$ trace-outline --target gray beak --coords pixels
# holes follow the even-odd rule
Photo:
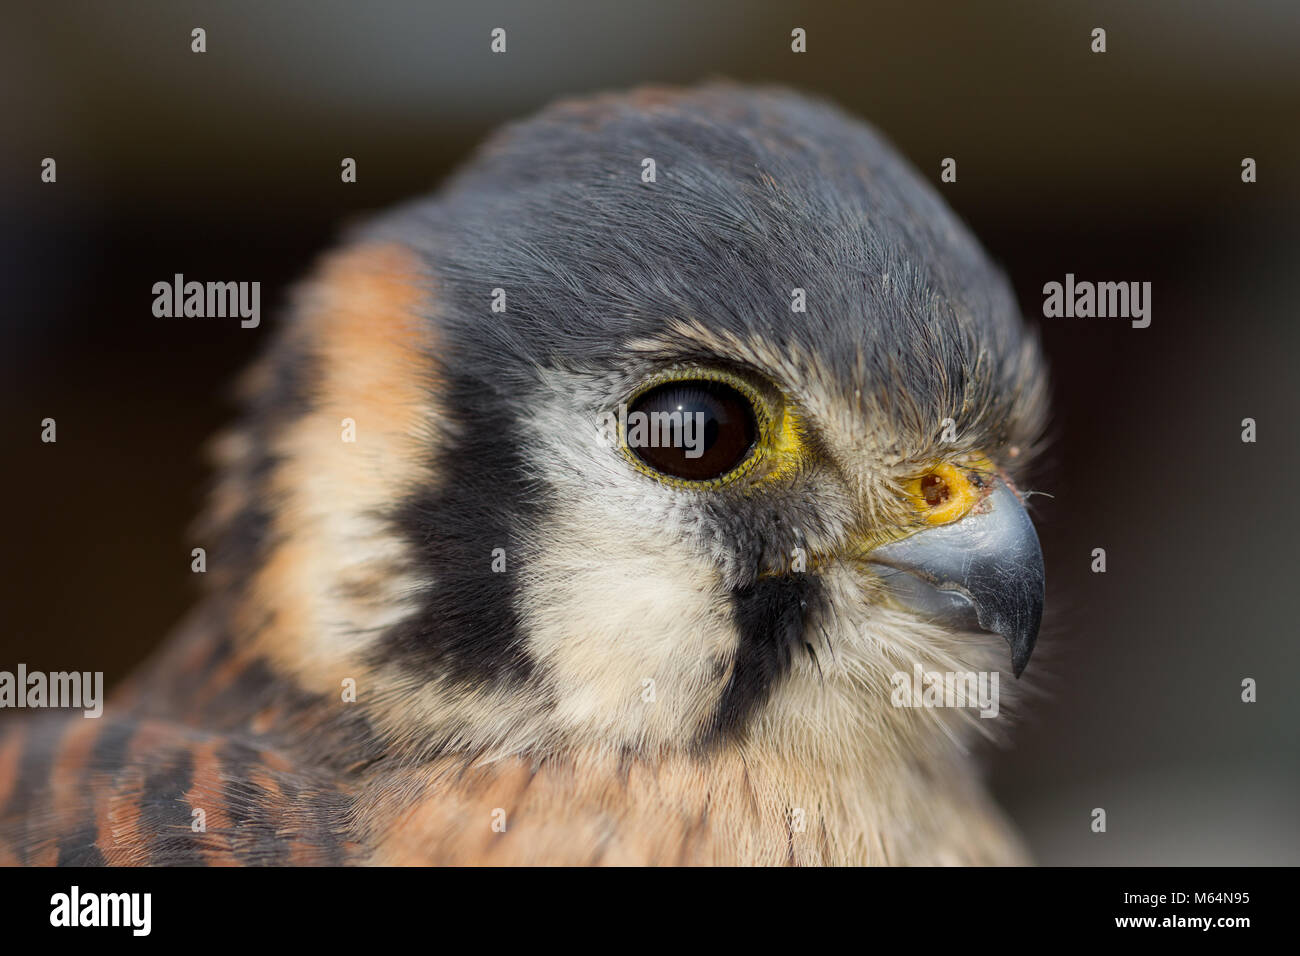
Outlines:
[[[1043,559],[1035,528],[1016,494],[999,478],[991,493],[977,508],[956,522],[920,531],[907,538],[872,550],[866,560],[889,570],[881,576],[903,603],[932,619],[952,626],[975,627],[1004,636],[1010,646],[1014,676],[1019,677],[1029,660],[1039,629],[1044,602],[1045,578]]]

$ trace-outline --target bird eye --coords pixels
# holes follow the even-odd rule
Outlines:
[[[760,434],[755,411],[749,399],[738,390],[722,382],[702,380],[668,382],[650,389],[636,398],[627,411],[625,442],[634,455],[655,471],[686,481],[711,481],[722,477],[746,461]]]

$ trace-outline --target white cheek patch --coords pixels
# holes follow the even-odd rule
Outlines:
[[[536,399],[528,428],[536,443],[531,453],[538,475],[550,488],[548,505],[519,563],[519,607],[528,651],[555,704],[551,719],[555,730],[613,746],[678,747],[698,736],[714,712],[730,674],[738,639],[730,594],[722,585],[718,568],[725,555],[710,555],[685,532],[693,513],[681,495],[637,472],[600,430],[598,416],[581,412],[615,396],[596,396],[584,381],[555,372],[550,394]]]
[[[680,547],[666,547],[662,531],[637,522],[632,515],[620,516],[573,504],[549,516],[542,540],[521,571],[521,599],[529,651],[555,700],[553,719],[561,733],[579,733],[611,745],[676,746],[699,735],[725,687],[737,641],[730,599],[703,558]]]

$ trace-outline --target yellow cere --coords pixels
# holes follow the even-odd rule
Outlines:
[[[923,474],[909,481],[904,487],[908,499],[923,521],[931,525],[944,525],[960,519],[968,513],[990,492],[993,468],[986,458],[981,457],[958,465],[943,461],[932,466]]]

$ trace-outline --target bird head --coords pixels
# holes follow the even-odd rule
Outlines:
[[[565,101],[499,133],[439,192],[366,225],[301,288],[275,345],[248,380],[249,414],[223,444],[224,469],[212,516],[225,533],[232,628],[306,691],[336,698],[340,681],[355,679],[358,705],[381,734],[414,749],[525,753],[582,745],[646,753],[760,740],[782,748],[902,747],[904,737],[949,737],[978,723],[965,713],[920,715],[891,706],[892,673],[1023,669],[1042,613],[1043,563],[1016,482],[1044,425],[1045,366],[1005,279],[933,190],[877,133],[831,106],[787,92],[718,85]]]

